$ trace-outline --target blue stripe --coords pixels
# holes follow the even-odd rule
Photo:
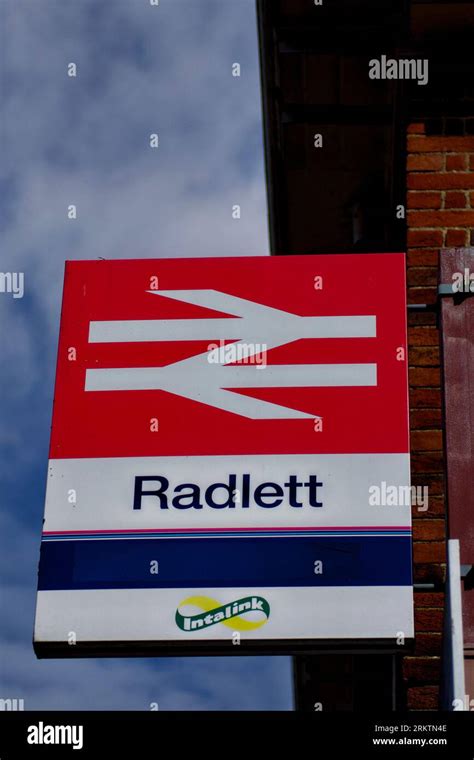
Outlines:
[[[199,539],[158,539],[79,540],[42,542],[38,586],[39,590],[81,589],[183,588],[216,587],[263,587],[411,585],[411,539],[405,536],[383,536],[305,537],[295,537]],[[159,574],[150,574],[150,567],[153,560],[159,563]],[[323,564],[323,572],[315,575],[314,564],[319,559]]]

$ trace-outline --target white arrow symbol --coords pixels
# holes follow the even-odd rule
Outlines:
[[[312,415],[237,393],[232,393],[231,389],[336,386],[376,386],[376,364],[362,364],[268,365],[260,372],[261,366],[226,366],[226,362],[210,363],[207,351],[164,367],[105,369],[90,369],[86,371],[85,391],[101,391],[158,389],[186,397],[217,408],[253,419],[315,419]],[[89,342],[119,342],[217,340],[236,341],[236,346],[245,344],[247,356],[260,352],[263,344],[267,350],[304,338],[337,338],[376,337],[376,316],[325,317],[304,317],[212,290],[173,291],[148,292],[228,314],[235,317],[193,319],[104,321],[90,323]]]

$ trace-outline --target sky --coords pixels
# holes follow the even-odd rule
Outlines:
[[[24,273],[24,297],[0,292],[0,698],[23,698],[25,710],[147,710],[152,702],[162,710],[292,710],[290,659],[273,657],[36,660],[32,647],[32,635],[64,263],[68,259],[268,255],[255,0],[162,0],[154,7],[149,0],[0,0],[1,157],[0,168],[0,272]],[[159,134],[159,149],[152,149],[148,142],[152,133]],[[232,77],[232,63],[241,64],[241,77]],[[241,219],[232,219],[232,206],[241,205]],[[67,219],[70,204],[77,207],[77,219]],[[67,76],[69,63],[76,63],[77,77]]]

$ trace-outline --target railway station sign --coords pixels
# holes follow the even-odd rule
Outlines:
[[[343,255],[78,261],[66,263],[45,510],[40,559],[34,645],[38,656],[56,656],[267,651],[288,652],[335,642],[392,647],[413,636],[405,275],[404,254]]]

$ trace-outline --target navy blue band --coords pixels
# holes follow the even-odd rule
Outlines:
[[[409,536],[340,536],[336,537],[304,537],[164,539],[68,540],[42,542],[39,575],[39,590],[82,589],[269,587],[411,585],[411,540]],[[322,561],[322,573],[315,572],[316,561]],[[158,562],[158,573],[149,572],[153,562]]]

